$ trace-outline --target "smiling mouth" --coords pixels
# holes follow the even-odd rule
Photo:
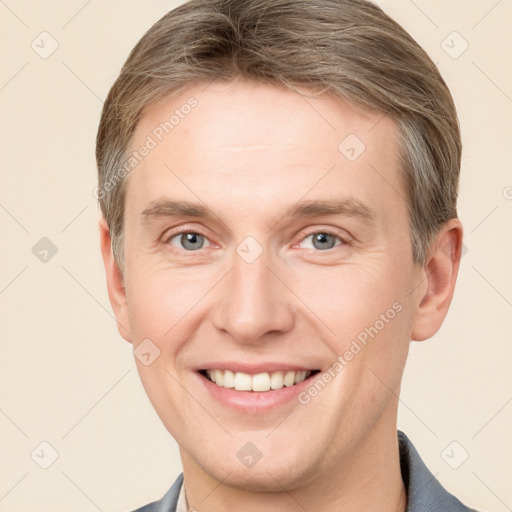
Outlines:
[[[220,387],[240,391],[265,392],[280,389],[284,387],[292,387],[317,374],[320,370],[280,371],[258,373],[253,375],[242,372],[235,372],[228,370],[216,370],[200,370],[199,373],[208,380]]]

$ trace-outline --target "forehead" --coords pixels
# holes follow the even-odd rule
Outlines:
[[[216,206],[215,200],[225,204],[228,197],[230,206],[249,212],[252,207],[260,211],[267,206],[294,203],[304,196],[333,199],[339,194],[353,199],[372,203],[378,208],[388,208],[404,195],[398,170],[397,129],[394,122],[379,112],[360,112],[339,97],[325,96],[320,98],[304,97],[291,90],[258,83],[237,81],[206,84],[195,84],[150,108],[138,125],[132,143],[132,150],[139,153],[139,161],[129,176],[126,204],[140,213],[151,202],[166,194],[196,201],[200,199]]]

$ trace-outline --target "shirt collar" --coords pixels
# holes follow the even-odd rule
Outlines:
[[[408,437],[403,432],[398,431],[400,462],[402,477],[407,491],[408,503],[407,512],[432,512],[442,510],[448,510],[451,512],[467,512],[476,511],[465,506],[445,489],[430,471],[422,460],[419,454]]]

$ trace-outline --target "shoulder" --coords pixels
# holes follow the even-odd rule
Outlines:
[[[468,507],[446,490],[430,471],[422,460],[419,454],[410,440],[403,432],[398,431],[398,435],[400,454],[400,461],[403,479],[407,489],[408,499],[408,505],[407,512],[429,512],[450,510],[450,512],[478,512]]]
[[[148,504],[131,512],[175,512],[179,496],[183,482],[183,473],[181,473],[171,487],[161,499]]]

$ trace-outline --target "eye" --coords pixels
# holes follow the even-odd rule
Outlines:
[[[189,251],[195,251],[199,249],[202,249],[207,241],[207,238],[199,233],[191,231],[183,231],[183,232],[175,234],[169,237],[166,242],[175,247]]]
[[[341,245],[345,243],[340,236],[329,232],[323,231],[318,231],[320,232],[315,232],[307,236],[303,239],[301,243],[310,240],[309,246],[302,248],[311,249],[316,249],[322,251],[331,249],[337,245]],[[338,239],[339,243],[335,243]]]

